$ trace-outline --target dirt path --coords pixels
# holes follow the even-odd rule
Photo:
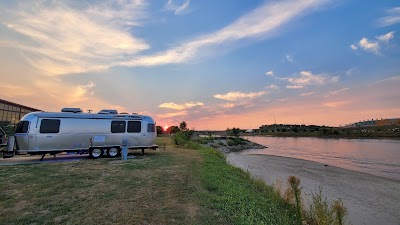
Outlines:
[[[48,155],[45,156],[42,161],[40,161],[41,157],[42,156],[38,156],[22,155],[18,156],[18,155],[11,158],[5,158],[7,159],[0,158],[0,166],[11,165],[33,164],[44,163],[65,162],[72,161],[90,159],[88,154],[79,155],[79,154],[66,155],[58,154],[55,157]]]

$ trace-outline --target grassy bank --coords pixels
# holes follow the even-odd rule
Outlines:
[[[269,186],[260,180],[255,180],[249,174],[227,164],[224,157],[219,150],[209,147],[209,138],[201,139],[195,138],[191,138],[191,131],[184,131],[176,134],[172,138],[174,143],[182,147],[199,150],[204,155],[204,159],[206,164],[203,168],[203,183],[204,187],[216,196],[208,195],[208,199],[215,199],[214,204],[226,214],[237,224],[299,224],[338,225],[346,224],[347,210],[340,199],[331,201],[326,198],[322,195],[322,188],[319,192],[311,193],[313,197],[309,206],[304,205],[302,199],[302,189],[299,178],[292,176],[288,177],[288,189],[282,191],[282,182],[277,182],[274,187]]]
[[[211,148],[202,148],[199,153],[203,156],[204,162],[202,169],[202,182],[203,186],[207,192],[202,196],[210,207],[217,209],[223,213],[224,217],[229,218],[230,223],[235,224],[296,224],[294,208],[282,200],[272,187],[268,186],[262,181],[252,179],[249,174],[239,169],[225,163],[223,156]]]
[[[293,208],[284,202],[268,187],[261,182],[252,180],[248,174],[225,163],[222,155],[211,148],[204,148],[200,150],[180,149],[172,147],[169,138],[158,139],[161,150],[154,152],[148,152],[146,156],[137,155],[136,159],[131,159],[125,162],[115,159],[84,160],[71,162],[6,166],[1,167],[2,175],[0,182],[2,189],[0,196],[0,224],[40,224],[59,223],[82,224],[293,224],[294,218]]]

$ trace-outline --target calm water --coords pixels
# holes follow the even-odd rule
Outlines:
[[[265,149],[253,149],[244,151],[243,154],[261,154],[274,155],[302,159],[308,160],[343,168],[372,174],[390,178],[400,180],[400,140],[382,139],[328,139],[301,137],[300,138],[282,137],[245,137],[249,140],[263,145],[269,147]]]

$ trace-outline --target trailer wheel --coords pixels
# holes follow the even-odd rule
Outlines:
[[[107,151],[107,156],[113,158],[117,156],[119,154],[120,150],[116,147],[111,147],[113,148],[108,148]]]
[[[98,148],[91,148],[90,150],[89,148],[89,153],[90,157],[95,159],[99,158],[102,154],[102,150]]]

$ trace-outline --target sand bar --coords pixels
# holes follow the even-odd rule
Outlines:
[[[330,166],[310,161],[285,157],[264,155],[248,155],[241,153],[230,153],[226,155],[228,162],[249,172],[255,177],[262,179],[269,184],[274,184],[278,178],[284,181],[284,185],[282,189],[286,189],[286,181],[288,177],[293,175],[298,177],[301,181],[302,190],[305,201],[309,201],[311,197],[310,193],[315,192],[322,184],[324,196],[331,200],[341,198],[349,212],[347,221],[354,225],[376,225],[380,224],[391,225],[400,225],[400,181],[368,174]]]

